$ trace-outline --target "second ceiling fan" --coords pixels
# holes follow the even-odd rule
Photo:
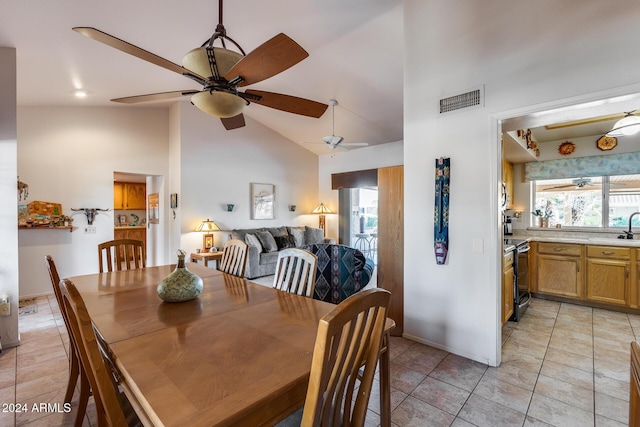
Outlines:
[[[282,33],[275,36],[247,54],[234,40],[228,37],[223,22],[223,0],[219,0],[219,21],[214,33],[198,48],[193,49],[183,57],[182,66],[92,27],[74,27],[73,30],[102,43],[134,56],[190,78],[203,86],[202,90],[186,90],[166,92],[112,99],[111,101],[123,103],[137,103],[191,96],[192,103],[206,113],[219,118],[227,130],[243,127],[245,123],[242,112],[252,102],[264,106],[299,115],[318,118],[326,111],[328,105],[311,100],[283,94],[247,89],[242,93],[238,88],[250,85],[277,75],[306,58],[309,54],[292,39]],[[235,46],[239,52],[227,48],[227,41]],[[214,47],[215,41],[220,42],[221,47]]]
[[[334,99],[329,100],[329,104],[332,108],[332,136],[325,136],[321,139],[325,142],[308,142],[314,144],[325,144],[329,146],[333,150],[337,148],[342,151],[350,151],[345,147],[361,147],[370,145],[364,142],[343,142],[344,138],[341,136],[335,135],[335,107],[339,103]]]

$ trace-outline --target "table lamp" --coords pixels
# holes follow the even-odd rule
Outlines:
[[[209,252],[210,248],[214,246],[214,235],[211,233],[215,231],[220,231],[220,229],[215,222],[209,219],[205,219],[207,220],[201,222],[201,224],[197,227],[196,231],[205,233],[207,233],[203,235],[203,252]]]
[[[319,228],[320,228],[324,231],[324,235],[326,236],[325,221],[325,214],[333,214],[333,212],[327,207],[322,203],[320,203],[320,205],[313,210],[311,214],[319,214]]]

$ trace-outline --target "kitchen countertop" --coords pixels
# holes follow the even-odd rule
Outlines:
[[[613,237],[570,237],[562,236],[564,237],[544,236],[518,236],[518,238],[528,238],[532,241],[540,242],[561,243],[583,244],[594,245],[629,247],[636,247],[640,248],[640,240],[634,239],[620,239]]]
[[[144,229],[147,227],[143,225],[139,225],[137,226],[114,226],[115,231],[116,230],[125,229]]]

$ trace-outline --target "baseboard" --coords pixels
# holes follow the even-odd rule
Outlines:
[[[36,294],[26,295],[19,295],[19,300],[30,299],[44,296],[48,296],[53,295],[53,294],[52,290],[51,292],[40,293]]]

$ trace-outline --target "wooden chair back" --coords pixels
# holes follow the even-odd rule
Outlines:
[[[309,297],[312,297],[314,291],[317,257],[310,252],[303,249],[295,248],[288,248],[279,251],[276,267],[273,287],[279,290]]]
[[[143,268],[146,266],[146,255],[143,241],[130,239],[119,239],[102,243],[98,245],[99,259],[99,269],[100,273],[105,272],[105,266],[107,272]]]
[[[217,262],[217,269],[229,274],[240,277],[244,277],[248,251],[248,246],[244,241],[237,239],[230,239],[224,244],[223,251],[223,256],[221,261]]]
[[[59,286],[60,278],[54,260],[50,255],[46,255],[45,259],[52,285],[53,290],[69,337],[69,374],[67,386],[64,398],[64,403],[70,403],[79,377],[81,378],[80,391],[80,396],[78,404],[78,410],[76,414],[76,424],[82,421],[85,415],[86,408],[90,394],[90,388],[83,368],[79,358],[77,345],[70,324],[68,315],[64,305],[61,292]]]
[[[64,308],[67,312],[73,336],[78,346],[78,352],[92,389],[98,418],[98,425],[121,426],[129,425],[126,418],[119,400],[117,389],[112,376],[101,353],[89,313],[81,296],[72,282],[66,278],[58,283]]]
[[[363,426],[380,351],[390,296],[390,292],[377,288],[359,292],[349,297],[338,305],[320,320],[313,356],[310,376],[301,425],[305,427],[318,426]],[[355,391],[357,379],[360,383]]]

